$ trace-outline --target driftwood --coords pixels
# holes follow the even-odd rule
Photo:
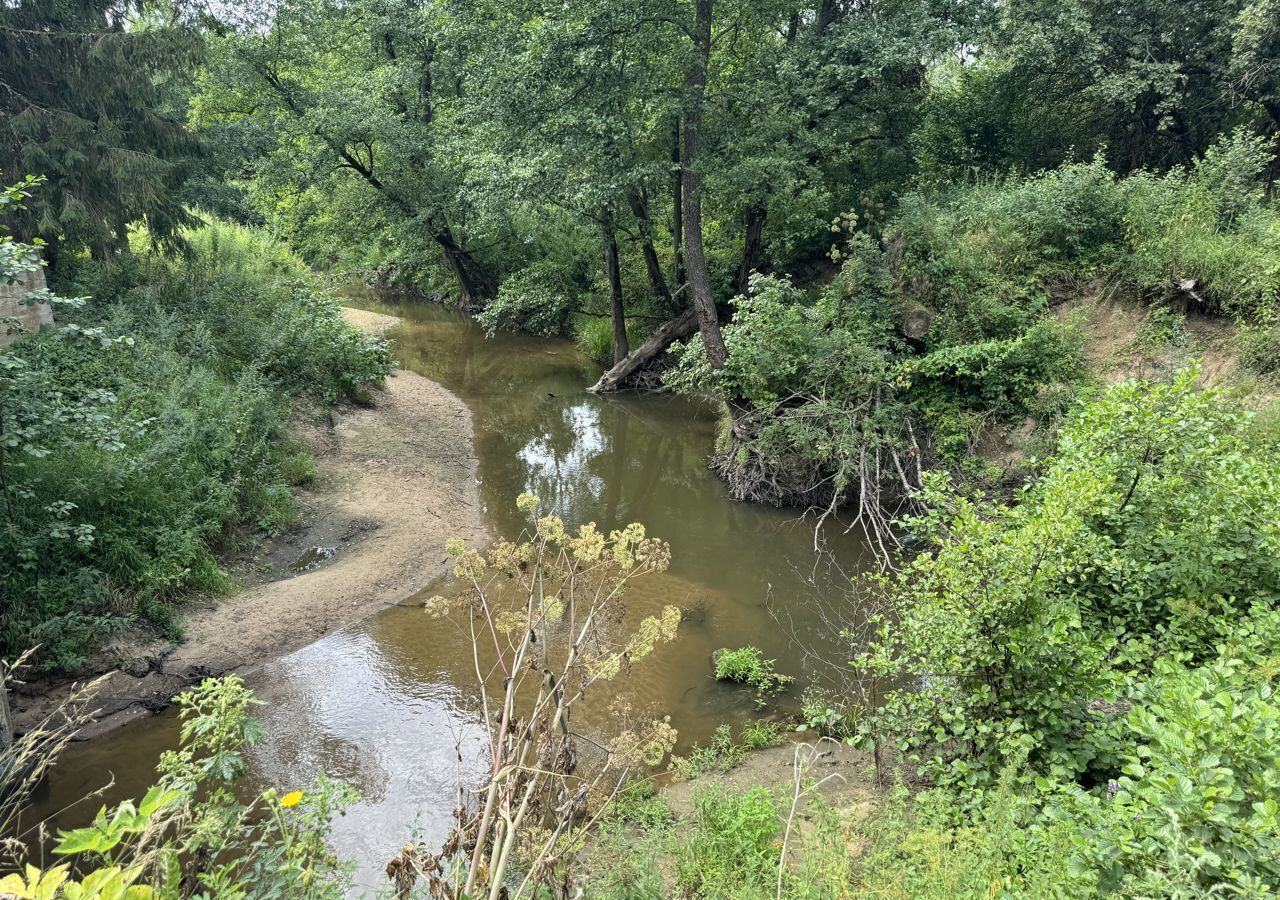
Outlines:
[[[1198,290],[1199,286],[1197,280],[1188,278],[1180,278],[1175,276],[1173,280],[1174,284],[1180,292],[1202,306],[1208,305],[1205,299]]]
[[[698,319],[695,310],[691,308],[676,318],[663,323],[638,347],[621,361],[604,373],[595,385],[587,389],[593,393],[605,393],[618,390],[625,381],[666,350],[672,343],[695,332],[698,327]]]

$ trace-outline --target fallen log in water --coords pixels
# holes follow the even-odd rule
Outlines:
[[[638,347],[626,357],[603,374],[596,384],[588,389],[591,393],[604,393],[618,390],[625,381],[666,350],[672,343],[693,333],[699,327],[695,310],[691,308],[678,317],[662,324]]]

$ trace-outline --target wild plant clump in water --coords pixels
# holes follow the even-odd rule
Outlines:
[[[410,845],[387,867],[399,897],[409,897],[419,877],[425,877],[432,897],[569,896],[575,861],[585,834],[636,770],[660,764],[674,746],[676,733],[666,718],[632,723],[603,746],[591,740],[592,765],[579,767],[579,734],[573,729],[574,711],[594,684],[612,679],[675,637],[680,618],[679,608],[669,605],[628,632],[623,627],[625,589],[634,578],[666,570],[671,556],[667,543],[646,536],[644,526],[635,523],[606,535],[589,523],[572,534],[558,516],[537,516],[538,498],[523,493],[516,505],[530,520],[530,528],[518,542],[499,541],[486,556],[456,540],[447,548],[456,561],[455,573],[467,589],[457,597],[434,596],[425,604],[429,615],[450,619],[470,637],[488,741],[489,775],[474,806],[461,802],[455,814],[459,822],[438,854]]]

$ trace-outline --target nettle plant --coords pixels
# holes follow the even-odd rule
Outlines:
[[[675,637],[681,615],[675,605],[626,628],[624,594],[632,579],[666,570],[671,556],[667,543],[647,536],[642,525],[633,524],[605,535],[590,523],[571,532],[558,516],[537,516],[539,500],[523,493],[516,506],[531,522],[519,541],[498,541],[486,557],[455,539],[448,544],[463,591],[455,597],[433,596],[426,604],[428,615],[451,618],[469,638],[478,680],[482,719],[488,731],[488,776],[473,807],[458,810],[458,824],[438,854],[410,846],[387,867],[400,897],[409,897],[420,876],[426,879],[433,898],[569,897],[574,866],[585,834],[635,773],[660,764],[674,746],[676,735],[667,718],[631,722],[605,743],[584,740],[575,727],[577,711],[593,686],[613,679]],[[580,745],[591,762],[580,766]],[[614,718],[633,720],[623,709]]]

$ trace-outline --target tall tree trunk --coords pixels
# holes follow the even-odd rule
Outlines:
[[[613,362],[615,366],[626,358],[629,353],[621,280],[619,265],[615,226],[612,211],[606,208],[602,215],[603,240],[605,253],[607,275],[609,283],[611,311]]]
[[[815,30],[818,35],[822,35],[830,25],[838,19],[840,15],[840,11],[837,0],[822,0],[815,23]]]
[[[686,74],[682,164],[683,194],[682,222],[688,282],[709,364],[714,369],[722,368],[728,359],[718,320],[703,241],[701,208],[704,180],[701,172],[703,141],[703,119],[708,66],[710,57],[713,10],[713,0],[695,0],[695,19],[693,33],[693,52],[689,68]]]
[[[762,249],[762,235],[766,214],[766,206],[761,202],[756,202],[747,208],[744,218],[744,248],[737,281],[737,292],[744,295],[748,292],[750,276],[759,266]]]
[[[459,306],[465,310],[477,310],[483,308],[487,299],[493,296],[493,285],[469,253],[457,243],[447,222],[441,222],[431,235],[444,252],[446,262],[458,283],[460,293]]]
[[[673,130],[673,139],[671,156],[673,165],[673,222],[672,226],[674,270],[674,283],[677,290],[684,286],[687,280],[683,252],[683,179],[681,145],[681,131],[680,122],[677,117]]]
[[[1277,131],[1280,131],[1280,100],[1263,100],[1262,105],[1273,121],[1273,125]]]
[[[62,242],[60,237],[56,235],[45,236],[45,245],[42,253],[46,266],[46,273],[54,273],[59,271],[58,267],[61,257]]]
[[[653,240],[653,226],[644,196],[639,191],[631,190],[627,192],[629,206],[640,227],[642,242],[642,250],[654,294],[662,301],[669,310],[672,306],[672,295],[662,271]]]

